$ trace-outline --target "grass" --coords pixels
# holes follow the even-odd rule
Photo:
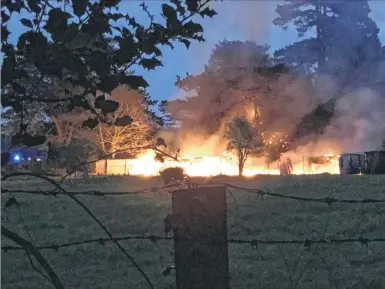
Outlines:
[[[367,247],[359,244],[327,245],[314,246],[309,249],[299,245],[267,246],[260,245],[257,250],[245,245],[229,244],[229,253],[231,288],[272,288],[283,289],[304,288],[308,289],[345,288],[385,288],[385,243],[372,243]],[[363,233],[366,237],[385,237],[385,209],[369,204],[357,205],[335,204],[330,207],[325,204],[302,202],[266,197],[261,201],[257,195],[232,190],[236,200],[229,194],[228,199],[228,237],[246,239],[301,239],[328,236],[336,238],[360,237]],[[12,194],[21,204],[20,208],[4,208],[5,201],[11,196],[6,194],[2,196],[2,211],[3,225],[38,245],[61,243],[106,236],[90,217],[76,204],[64,196],[52,197]],[[42,251],[67,288],[149,288],[143,278],[132,265],[118,250],[113,243],[104,245],[93,244],[61,249],[57,252],[49,250]],[[334,176],[323,175],[286,177],[276,176],[262,176],[246,180],[222,177],[217,180],[249,188],[264,188],[277,193],[310,197],[363,198],[385,199],[385,176]],[[171,210],[171,202],[167,193],[148,193],[150,194],[107,197],[79,197],[100,219],[115,236],[151,234],[163,235],[163,219]],[[173,265],[173,243],[166,241],[160,241],[154,244],[149,241],[123,241],[123,245],[145,270],[158,289],[174,284],[175,272],[165,277],[161,272],[167,267]],[[2,288],[52,288],[50,284],[34,271],[23,251],[2,251]],[[143,179],[131,177],[109,177],[108,179],[94,178],[65,183],[65,188],[72,190],[127,191],[162,186],[160,178]],[[3,183],[1,187],[11,189],[38,189],[50,190],[50,186],[41,181],[28,178],[18,178]],[[15,245],[3,237],[2,245]]]

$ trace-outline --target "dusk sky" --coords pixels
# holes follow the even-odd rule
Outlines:
[[[298,39],[295,30],[290,28],[286,31],[272,24],[272,20],[276,15],[274,12],[276,5],[283,1],[224,1],[222,2],[217,2],[213,5],[218,13],[214,18],[198,18],[204,29],[205,43],[193,43],[188,50],[183,44],[178,44],[173,51],[167,46],[162,48],[163,56],[162,60],[164,67],[160,67],[153,71],[147,71],[137,70],[137,72],[142,73],[150,85],[149,92],[153,98],[161,100],[166,99],[171,99],[183,96],[183,92],[176,88],[174,84],[177,75],[183,76],[188,72],[192,74],[197,73],[202,70],[203,66],[208,61],[211,51],[215,44],[224,39],[231,40],[252,40],[259,44],[269,44],[273,52],[276,48],[281,48],[294,42]],[[378,0],[369,2],[372,9],[371,16],[376,22],[380,29],[380,38],[382,43],[385,43],[385,1]],[[132,16],[136,16],[138,21],[144,23],[148,20],[140,5],[143,1],[126,0],[121,3],[121,12],[127,12]],[[12,33],[10,37],[15,42],[24,29],[23,26],[17,21],[10,24],[9,29]],[[161,11],[161,5],[164,1],[154,1],[147,1],[150,12],[156,15],[160,15]],[[163,19],[156,18],[156,22]]]

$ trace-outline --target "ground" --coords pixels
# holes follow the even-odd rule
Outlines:
[[[308,248],[301,245],[260,245],[257,250],[249,245],[229,244],[229,257],[231,281],[231,288],[267,288],[271,289],[298,288],[312,289],[341,288],[385,288],[385,243],[371,243],[366,246],[359,244],[321,245]],[[347,238],[371,237],[385,238],[385,206],[369,204],[337,204],[331,205],[295,201],[271,197],[260,200],[257,195],[233,190],[228,196],[228,237],[242,239],[256,238],[274,240],[316,238],[320,237]],[[61,243],[106,236],[88,215],[76,204],[65,196],[51,197],[16,194],[2,194],[2,211],[3,225],[39,245]],[[101,245],[97,243],[61,249],[57,252],[50,250],[42,251],[67,288],[149,288],[142,277],[132,265],[118,250],[114,244]],[[385,199],[385,176],[340,176],[322,175],[318,176],[263,176],[247,179],[221,177],[217,181],[227,182],[250,188],[263,188],[275,193],[311,197],[332,197],[344,199],[355,199],[370,198]],[[156,234],[164,236],[164,219],[171,211],[171,200],[166,192],[155,192],[147,194],[106,197],[80,197],[115,236]],[[130,240],[121,242],[127,250],[138,261],[158,289],[174,283],[175,271],[164,277],[162,271],[173,264],[173,241],[160,241],[156,243]],[[50,284],[34,271],[23,251],[2,251],[2,288],[53,288]],[[109,177],[67,182],[65,187],[70,190],[128,191],[162,186],[160,178],[143,179],[131,177]],[[3,182],[2,188],[23,189],[51,189],[41,181],[23,178]],[[5,201],[13,196],[21,203],[20,207],[4,208]],[[2,246],[15,244],[2,237]]]

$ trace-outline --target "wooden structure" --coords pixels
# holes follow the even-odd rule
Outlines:
[[[380,150],[382,151],[369,151],[364,153],[365,157],[365,165],[366,163],[365,169],[365,173],[370,174],[385,174],[385,150]]]
[[[95,173],[98,175],[128,175],[129,173],[129,160],[127,159],[103,159],[105,160],[100,160],[96,162],[95,169]]]
[[[361,153],[346,153],[340,155],[339,162],[340,174],[359,174],[364,172],[365,170],[365,154]]]
[[[174,220],[173,230],[174,238],[175,263],[176,273],[176,281],[177,289],[229,289],[229,273],[228,256],[227,233],[227,220],[226,187],[206,187],[204,188],[195,188],[184,190],[179,190],[172,193],[172,208]]]

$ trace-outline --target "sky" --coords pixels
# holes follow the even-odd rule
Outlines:
[[[259,44],[269,44],[271,51],[284,47],[298,40],[295,29],[290,28],[286,31],[272,24],[272,20],[276,15],[274,11],[277,4],[283,1],[267,0],[263,1],[259,0],[249,1],[236,0],[214,3],[214,9],[219,13],[213,18],[195,18],[203,25],[206,43],[193,42],[188,50],[183,44],[177,44],[173,50],[167,46],[162,48],[163,57],[162,59],[163,67],[159,67],[154,71],[145,71],[137,68],[136,72],[142,74],[150,85],[148,91],[152,98],[159,100],[172,99],[183,97],[184,93],[174,86],[177,75],[185,76],[187,72],[191,74],[199,73],[208,60],[214,45],[223,40],[251,40]],[[385,0],[371,0],[370,4],[372,11],[371,16],[376,22],[380,30],[380,40],[385,45]],[[128,13],[132,16],[136,16],[137,22],[144,23],[149,19],[139,6],[144,1],[130,0],[123,0],[119,11]],[[11,32],[10,38],[16,41],[19,35],[24,32],[23,26],[17,21],[13,21],[8,28]],[[146,1],[149,11],[156,16],[161,14],[161,5],[164,1],[159,0]]]

